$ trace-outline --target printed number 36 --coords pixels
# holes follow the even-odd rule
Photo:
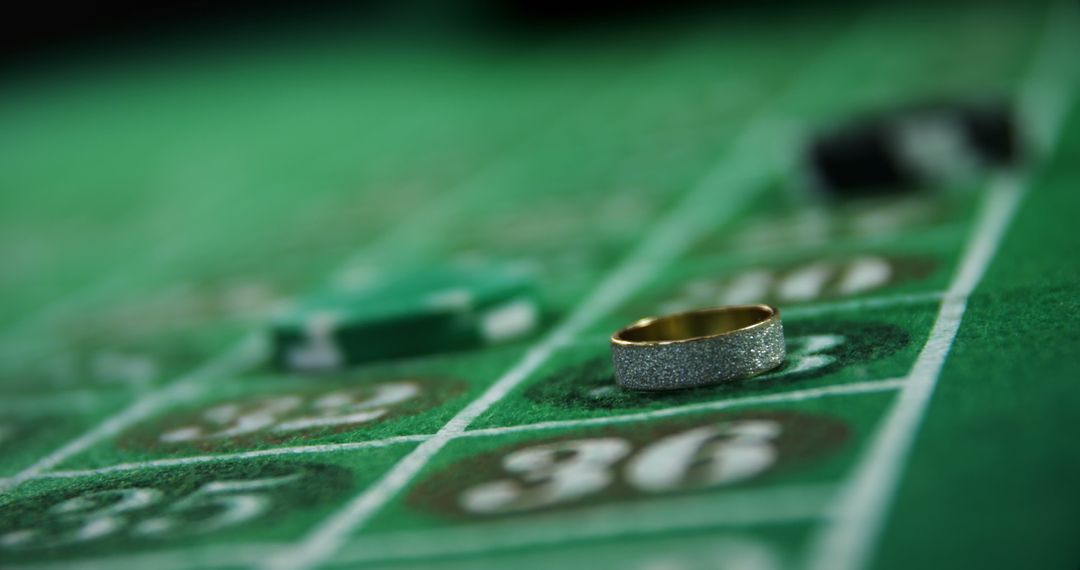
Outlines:
[[[576,501],[601,491],[616,479],[615,463],[629,457],[621,471],[627,484],[640,491],[650,493],[711,487],[738,482],[759,474],[775,463],[777,453],[773,443],[781,432],[780,423],[770,420],[748,420],[728,422],[694,428],[659,440],[631,455],[633,445],[620,438],[598,438],[567,441],[531,447],[510,453],[503,460],[504,470],[518,477],[496,480],[471,487],[460,496],[460,505],[469,512],[484,514],[521,512]]]

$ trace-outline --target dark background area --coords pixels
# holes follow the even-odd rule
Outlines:
[[[284,3],[193,1],[131,4],[117,1],[61,6],[45,3],[25,4],[7,14],[0,28],[0,66],[6,70],[98,57],[114,52],[213,42],[239,41],[267,33],[329,33],[336,30],[368,36],[410,40],[447,38],[483,42],[536,42],[568,37],[595,36],[633,32],[683,20],[707,17],[756,17],[783,12],[825,9],[821,3],[807,5],[777,0],[708,2],[702,0],[638,1],[594,0],[583,2],[533,0],[479,0],[396,2],[385,0],[364,0],[356,2]]]

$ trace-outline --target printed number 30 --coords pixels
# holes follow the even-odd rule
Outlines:
[[[774,441],[782,431],[778,422],[767,420],[746,420],[699,427],[667,437],[649,445],[629,459],[624,470],[625,481],[631,486],[643,492],[653,493],[676,490],[702,488],[734,483],[751,477],[769,468],[776,460]],[[468,488],[460,497],[461,506],[470,512],[486,514],[520,512],[579,500],[603,490],[614,481],[613,465],[633,452],[631,443],[619,438],[593,438],[554,443],[518,450],[506,456],[503,461],[504,470],[519,477],[488,482]]]

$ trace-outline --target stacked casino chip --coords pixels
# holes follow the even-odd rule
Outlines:
[[[271,325],[274,364],[284,369],[305,372],[333,371],[364,362],[475,348],[515,340],[533,331],[539,325],[541,306],[531,274],[520,265],[472,264],[450,264],[389,275],[363,287],[335,288],[309,295],[289,303],[278,312]]]

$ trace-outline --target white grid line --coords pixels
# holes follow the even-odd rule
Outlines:
[[[232,453],[227,453],[171,458],[115,464],[99,468],[72,470],[59,470],[42,473],[36,478],[72,478],[103,475],[121,472],[152,468],[165,468],[225,461],[243,460],[264,457],[274,457],[348,451],[362,449],[388,447],[395,444],[421,442],[431,438],[428,434],[396,436],[369,441],[282,447]]]
[[[783,318],[787,321],[802,318],[810,318],[834,313],[849,312],[870,309],[885,309],[939,301],[945,297],[945,291],[931,291],[929,292],[881,295],[847,300],[829,301],[784,307],[781,312]],[[609,342],[609,334],[589,334],[566,342],[565,346],[570,346],[601,343]]]
[[[61,319],[84,307],[87,302],[116,290],[131,276],[127,274],[112,274],[89,284],[71,293],[47,303],[33,313],[0,328],[0,356],[10,356],[26,350],[19,340],[26,332]],[[441,192],[434,201],[413,217],[417,218],[426,217],[423,221],[428,224],[437,223],[450,216],[453,210],[447,206],[460,207],[462,194],[470,194],[474,187],[482,185],[484,180],[502,172],[517,161],[517,157],[503,156],[492,162],[478,164],[475,172],[452,184],[460,190],[456,192]],[[381,246],[396,245],[396,240],[416,235],[410,228],[420,222],[414,221],[409,225],[392,225],[373,243],[343,261],[340,273],[355,263],[370,261],[368,252]],[[170,242],[161,247],[157,247],[139,259],[140,271],[152,266],[160,259],[167,259],[183,242]],[[355,149],[343,149],[339,144],[334,146],[338,157],[355,156]],[[495,136],[501,139],[514,140],[513,136],[504,133]],[[544,108],[540,115],[552,114],[557,110]],[[539,126],[547,125],[551,122],[538,121]],[[523,132],[531,132],[535,130],[522,127]]]
[[[944,292],[934,291],[932,292],[886,295],[841,301],[817,303],[810,305],[800,305],[783,309],[782,317],[797,318],[813,317],[836,312],[847,312],[871,309],[881,309],[940,301],[944,296]]]
[[[679,530],[770,525],[819,519],[835,492],[835,485],[826,483],[808,483],[754,488],[731,489],[728,493],[713,495],[657,495],[645,501],[627,501],[535,515],[527,519],[499,519],[431,530],[401,530],[368,535],[350,542],[333,560],[336,565],[411,561],[494,552],[574,541],[592,541],[615,537],[642,536]],[[231,567],[249,565],[281,551],[289,545],[285,542],[265,542],[207,546],[113,555],[57,562],[30,563],[11,566],[12,570],[98,570],[138,569],[183,570],[211,565]],[[659,514],[677,510],[685,515],[673,523]]]
[[[875,381],[844,384],[764,395],[696,403],[642,412],[595,418],[586,418],[532,423],[464,431],[454,438],[490,437],[505,434],[645,421],[699,412],[720,410],[753,405],[804,401],[828,397],[865,394],[894,390],[902,385],[902,379],[888,379]],[[301,455],[350,451],[361,449],[385,447],[402,443],[420,443],[431,438],[436,434],[417,434],[388,437],[383,439],[354,442],[283,447],[232,453],[213,454],[122,463],[97,468],[48,471],[38,474],[35,478],[43,479],[88,477],[144,469],[174,467],[223,461],[242,460],[263,457]]]
[[[944,292],[933,291],[919,293],[882,295],[848,300],[828,301],[799,305],[783,309],[783,318],[788,319],[814,317],[836,313],[857,311],[867,309],[882,309],[940,301],[944,296]],[[9,409],[51,409],[88,408],[92,406],[98,397],[98,392],[86,389],[74,389],[47,396],[45,395],[12,396],[0,402],[0,410]],[[596,342],[606,343],[609,336],[605,334],[592,336],[588,335],[576,338],[563,343],[560,347],[572,346]]]
[[[651,277],[655,268],[683,249],[705,223],[703,211],[721,219],[726,215],[731,215],[749,199],[759,180],[768,170],[743,172],[752,162],[740,163],[743,159],[757,158],[749,150],[771,125],[757,122],[736,144],[732,156],[707,176],[677,209],[670,213],[629,258],[613,273],[559,326],[550,333],[479,397],[459,412],[430,439],[423,443],[394,466],[385,475],[348,503],[344,508],[311,531],[294,549],[267,561],[266,569],[313,568],[337,551],[351,532],[362,526],[406,485],[452,438],[465,431],[469,424],[522,382],[556,350],[601,315],[623,301]],[[719,188],[729,188],[736,187],[749,189],[722,203],[728,208],[723,212],[702,208],[697,204]],[[733,172],[736,180],[724,181]]]
[[[90,558],[62,560],[47,562],[32,562],[23,564],[5,565],[5,570],[114,570],[130,568],[137,570],[186,570],[210,568],[225,568],[249,565],[281,549],[285,544],[273,542],[258,543],[253,542],[240,544],[225,544],[187,548],[180,548],[100,556]]]
[[[106,438],[114,435],[155,413],[165,403],[198,395],[201,383],[209,376],[232,374],[264,361],[266,349],[262,335],[252,333],[223,353],[202,364],[194,370],[146,394],[86,432],[11,477],[0,479],[0,495],[48,470]],[[393,226],[386,235],[369,244],[360,252],[348,258],[331,277],[335,279],[354,265],[366,261],[373,253],[392,248],[397,240],[413,236],[416,232],[408,229],[421,225],[426,227],[462,208],[462,196],[476,198],[485,186],[483,180],[516,164],[520,155],[503,156],[493,163],[479,169],[478,173],[457,184],[455,192],[445,193],[416,216],[411,217],[408,224]],[[64,306],[77,303],[64,301]]]
[[[798,236],[795,242],[755,245],[727,253],[728,259],[740,259],[761,260],[766,264],[770,262],[782,262],[800,258],[809,254],[820,254],[825,248],[833,255],[842,256],[882,247],[893,247],[899,242],[911,245],[915,243],[931,243],[962,234],[967,224],[961,221],[955,221],[930,227],[917,234],[904,231],[910,228],[903,226],[899,229],[879,234],[862,235],[836,238],[832,236],[810,237]]]
[[[876,381],[854,383],[792,391],[788,392],[698,403],[643,412],[592,418],[542,422],[512,426],[479,429],[464,432],[460,437],[474,437],[498,435],[509,433],[528,432],[543,430],[598,426],[652,420],[697,412],[722,410],[737,407],[789,402],[797,402],[833,396],[863,394],[894,390],[900,388],[904,382],[901,378]]]
[[[891,501],[948,354],[959,330],[970,297],[991,262],[1027,189],[1031,174],[1001,174],[991,180],[986,200],[955,277],[940,308],[933,328],[902,390],[867,446],[867,451],[840,495],[832,521],[818,534],[811,548],[808,565],[815,570],[855,570],[867,566],[883,529]],[[1050,155],[1058,137],[1061,124],[1073,98],[1068,72],[1048,63],[1071,65],[1070,57],[1080,50],[1074,39],[1078,34],[1077,16],[1063,3],[1060,10],[1053,10],[1031,74],[1023,86],[1020,107],[1036,128],[1035,139],[1045,153]]]
[[[930,334],[911,371],[908,381],[867,446],[868,451],[857,467],[849,485],[841,495],[835,519],[818,540],[812,554],[812,568],[823,570],[839,570],[863,568],[867,560],[871,542],[880,531],[887,502],[898,482],[901,469],[935,385],[938,376],[957,333],[967,304],[966,295],[971,292],[989,261],[1018,202],[1019,192],[1013,177],[996,179],[991,189],[987,207],[970,242],[971,247],[965,255],[957,278],[950,289],[956,296],[946,294]]]
[[[619,304],[650,279],[655,271],[680,253],[708,228],[721,225],[753,197],[776,166],[769,160],[784,153],[762,156],[761,149],[787,148],[792,142],[792,133],[782,131],[776,118],[763,112],[745,128],[725,157],[639,244],[638,248],[612,273],[560,324],[477,399],[458,413],[431,438],[423,443],[396,464],[381,478],[348,503],[345,507],[308,533],[296,547],[267,560],[261,567],[267,570],[304,570],[317,567],[341,548],[351,534],[361,528],[418,474],[428,461],[452,439],[466,430],[469,424],[522,382],[558,348],[571,340],[593,321]],[[817,66],[809,66],[794,84],[787,98],[812,84]],[[728,190],[727,200],[715,200],[716,189]],[[820,66],[827,57],[816,61]]]
[[[637,536],[720,527],[779,524],[819,519],[836,490],[835,485],[826,483],[806,483],[756,488],[730,489],[725,493],[713,495],[664,496],[658,495],[646,500],[621,502],[557,512],[533,515],[527,519],[507,519],[462,525],[451,529],[401,531],[364,536],[350,543],[333,561],[338,564],[426,559],[503,551],[513,549],[628,536]],[[681,516],[675,519],[662,515],[678,511]]]
[[[786,320],[819,316],[843,312],[850,312],[868,309],[884,309],[939,301],[944,298],[944,291],[931,291],[929,292],[881,295],[847,300],[825,301],[783,308],[783,316]],[[14,395],[0,402],[0,410],[9,409],[53,409],[57,408],[68,409],[72,407],[87,408],[93,405],[99,393],[86,389],[73,389],[50,395],[37,394],[24,396]],[[559,347],[575,346],[583,344],[608,343],[608,334],[601,335],[584,335],[565,342]]]
[[[200,385],[204,380],[222,375],[259,361],[265,349],[261,339],[255,335],[240,343],[233,349],[161,389],[146,396],[49,454],[41,458],[12,477],[0,482],[0,493],[6,492],[43,472],[53,468],[68,458],[84,451],[99,441],[116,435],[125,429],[152,414],[163,405],[178,399],[189,398],[200,392]]]
[[[457,437],[465,437],[489,435],[534,429],[549,429],[579,425],[598,425],[606,423],[617,423],[621,421],[637,421],[645,416],[658,417],[707,409],[719,409],[744,403],[745,405],[778,401],[793,401],[789,399],[772,399],[786,395],[795,395],[801,392],[821,392],[808,398],[847,393],[853,394],[893,389],[903,387],[903,379],[889,380],[800,391],[790,393],[706,403],[649,412],[588,420],[570,420],[563,422],[544,422],[536,424],[469,431],[463,431],[469,422],[458,422],[455,435],[445,435],[447,440]],[[911,374],[913,380],[932,376],[930,387],[924,398],[923,405],[934,387],[932,383],[944,362],[952,339],[955,335],[963,315],[967,297],[974,288],[990,260],[997,245],[996,240],[994,245],[979,254],[984,257],[981,266],[966,263],[961,269],[960,274],[947,295],[934,330]],[[126,470],[128,465],[134,468],[151,465],[164,466],[186,462],[202,462],[223,459],[238,459],[288,453],[304,453],[379,446],[408,441],[420,441],[436,437],[437,435],[402,436],[369,442],[359,442],[348,444],[330,444],[323,446],[305,446],[293,448],[282,448],[213,456],[201,456],[197,458],[181,458],[173,460],[152,461],[141,464],[136,463],[115,465],[94,472]],[[1020,181],[1010,178],[997,179],[987,210],[993,211],[983,216],[997,221],[999,233],[994,236],[999,241],[1009,220],[1014,212],[1021,197]],[[174,397],[179,393],[187,393],[195,377],[203,378],[212,375],[220,369],[229,369],[229,361],[247,362],[250,355],[255,353],[252,344],[250,339],[240,347],[222,358],[216,359],[185,377],[188,381],[180,380],[169,386],[171,392],[160,395],[164,398]],[[61,476],[78,473],[74,471],[48,473],[43,471],[51,468],[68,456],[62,453],[66,447],[39,461],[45,466],[22,478],[22,474],[7,480],[0,480],[0,491],[11,487],[5,482],[15,480],[15,485],[30,478],[38,477]],[[922,302],[941,298],[941,293],[928,293],[909,296],[915,300],[902,300],[899,302]],[[474,415],[473,419],[513,387],[514,383],[507,383],[509,387],[492,397],[487,406],[478,405],[479,411]],[[834,307],[825,306],[820,312],[832,310],[844,310],[848,305],[856,306],[861,300],[847,302],[833,303]],[[970,281],[970,287],[965,291],[954,291],[960,281]],[[117,429],[105,428],[108,423],[98,427],[106,432],[103,437],[116,434]],[[934,341],[936,336],[943,338],[950,331],[951,335],[943,345]],[[50,464],[50,458],[56,455],[64,456]],[[838,390],[846,387],[856,388],[850,391]],[[787,315],[800,309],[790,309],[786,313]],[[137,404],[153,399],[153,395]],[[530,368],[526,366],[527,371],[521,376],[527,376]],[[816,312],[815,308],[811,307],[809,313]],[[442,429],[450,427],[454,420]],[[95,432],[90,432],[84,436],[91,436]],[[124,421],[115,418],[122,425]],[[558,342],[551,345],[558,346]],[[909,390],[905,388],[905,395]]]

